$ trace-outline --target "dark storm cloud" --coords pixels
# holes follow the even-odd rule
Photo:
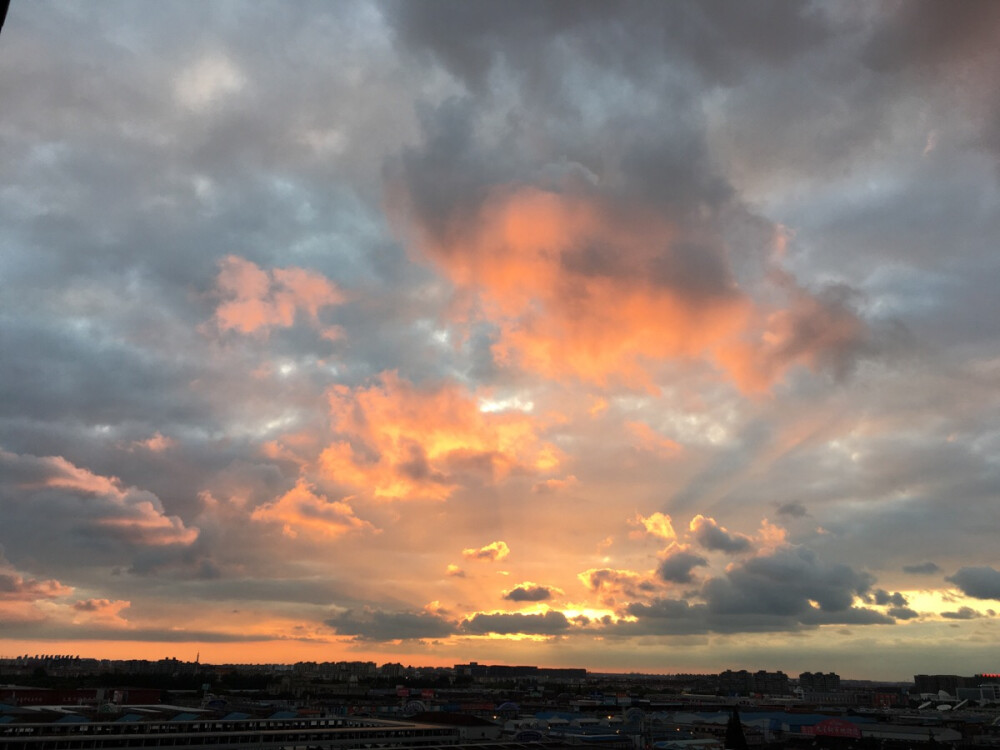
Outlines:
[[[549,587],[533,584],[522,584],[504,593],[503,598],[507,600],[520,602],[527,601],[534,602],[547,600],[552,598],[552,591]]]
[[[945,577],[947,581],[954,583],[966,595],[979,599],[1000,599],[1000,571],[988,566],[970,566],[960,568],[953,576]]]
[[[454,634],[456,630],[454,624],[438,615],[425,612],[394,612],[368,608],[360,610],[347,610],[324,621],[340,635],[349,635],[360,641],[384,641],[441,638]]]
[[[694,553],[679,550],[670,554],[663,559],[657,568],[657,574],[662,580],[673,583],[691,583],[693,579],[693,568],[708,565],[708,559]]]
[[[904,565],[902,569],[905,573],[920,575],[930,575],[941,572],[940,566],[931,561],[927,562],[910,565]]]
[[[558,611],[549,611],[543,614],[497,613],[478,613],[460,623],[459,629],[462,633],[478,635],[495,634],[502,635],[517,634],[540,635],[557,635],[568,631],[571,626],[565,615]]]

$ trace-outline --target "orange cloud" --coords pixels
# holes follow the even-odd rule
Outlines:
[[[614,606],[619,598],[630,600],[640,599],[652,595],[659,587],[652,575],[625,569],[601,568],[592,568],[578,574],[578,579],[591,591],[598,595],[600,602],[606,606]]]
[[[504,541],[498,540],[479,548],[467,548],[462,551],[463,556],[469,559],[478,560],[498,561],[507,557],[510,553],[510,548]]]
[[[419,388],[390,372],[382,375],[372,386],[353,389],[337,385],[328,392],[333,429],[341,439],[328,446],[320,456],[320,468],[332,481],[370,490],[375,498],[444,500],[453,492],[463,475],[474,474],[494,481],[514,471],[532,473],[549,471],[559,466],[560,452],[552,445],[539,440],[536,420],[522,412],[483,412],[472,397],[453,383],[430,388]]]
[[[252,513],[251,518],[256,521],[282,524],[284,534],[294,538],[302,531],[329,537],[338,537],[351,532],[375,529],[370,523],[355,516],[353,509],[348,503],[340,501],[329,501],[325,496],[316,494],[309,484],[301,480],[294,487],[275,501],[259,507]]]
[[[9,566],[3,565],[0,569],[0,601],[33,601],[41,599],[50,599],[68,595],[73,592],[73,588],[65,585],[54,579],[42,580],[31,578],[26,578]]]
[[[153,435],[144,440],[138,440],[121,446],[129,452],[133,452],[138,449],[145,450],[154,453],[161,453],[176,446],[176,441],[156,431]]]
[[[266,332],[273,327],[289,327],[294,324],[297,313],[301,311],[316,322],[320,308],[343,303],[343,295],[337,286],[320,274],[300,268],[264,270],[252,262],[230,254],[221,261],[217,284],[217,288],[224,301],[218,306],[215,317],[220,330],[235,330],[242,333]]]
[[[757,535],[758,545],[758,555],[772,554],[776,550],[787,545],[787,529],[772,523],[767,518],[763,518]]]
[[[765,391],[793,365],[800,365],[815,370],[826,367],[836,372],[842,371],[850,360],[852,354],[863,346],[866,338],[866,326],[835,292],[823,298],[814,296],[802,289],[789,275],[774,271],[772,276],[790,299],[788,307],[767,313],[759,327],[759,334],[751,340],[747,339],[718,351],[717,361],[747,391]]]
[[[161,502],[154,494],[134,487],[123,487],[118,478],[98,475],[59,456],[39,457],[15,454],[0,450],[0,468],[9,468],[13,478],[19,477],[18,490],[30,490],[42,487],[62,490],[79,503],[82,495],[89,496],[85,505],[84,522],[92,527],[107,530],[133,544],[156,546],[178,544],[189,544],[197,538],[199,530],[187,527],[179,517],[165,515]]]
[[[659,512],[655,512],[648,517],[644,517],[638,514],[631,523],[642,527],[645,533],[667,540],[672,540],[676,539],[676,533],[672,525],[672,520],[669,515]]]
[[[532,492],[538,494],[549,494],[559,492],[577,484],[577,479],[573,474],[563,479],[550,478],[536,483],[532,486]]]
[[[665,437],[643,422],[632,421],[626,423],[626,427],[636,441],[635,446],[641,450],[656,454],[662,457],[669,457],[675,455],[682,450],[681,445],[672,439]]]
[[[81,600],[73,603],[72,608],[74,612],[74,623],[90,621],[96,621],[105,624],[116,624],[124,627],[128,624],[126,619],[121,615],[122,611],[129,608],[131,604],[128,600],[93,599]]]
[[[443,270],[460,289],[476,293],[484,316],[498,324],[500,334],[492,350],[497,359],[555,379],[572,376],[604,386],[610,380],[655,390],[654,364],[679,358],[709,361],[724,370],[743,388],[755,391],[779,379],[792,364],[818,365],[828,349],[839,350],[860,336],[862,325],[845,307],[837,308],[796,289],[790,310],[760,308],[735,282],[724,238],[706,222],[674,223],[665,212],[627,205],[598,196],[555,193],[528,186],[508,186],[494,190],[476,209],[441,226],[417,226],[414,235],[418,248]],[[760,357],[752,353],[761,342],[767,351]],[[798,335],[810,327],[813,338]]]

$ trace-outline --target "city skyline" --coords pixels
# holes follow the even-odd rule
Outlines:
[[[597,672],[709,673],[749,667],[877,679],[993,671],[1000,634],[1000,294],[999,3],[588,2],[104,3],[13,2],[0,38],[0,654],[85,653],[101,658],[194,657],[217,663],[363,660],[446,666],[466,662],[582,667]]]

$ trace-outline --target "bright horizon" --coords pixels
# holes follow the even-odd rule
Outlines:
[[[0,40],[0,654],[73,653],[247,663],[358,660],[432,666],[474,661],[668,673],[753,669],[836,672],[851,679],[911,680],[913,674],[998,672],[1000,589],[1000,136],[1000,3],[747,3],[459,2],[76,4],[13,1]]]

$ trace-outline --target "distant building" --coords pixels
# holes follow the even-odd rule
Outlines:
[[[751,695],[754,691],[754,682],[753,675],[746,670],[727,670],[719,674],[719,690],[722,695]]]
[[[804,672],[799,675],[799,684],[804,693],[823,693],[836,692],[840,690],[841,682],[840,676],[836,673]]]
[[[789,678],[783,671],[769,672],[763,670],[758,670],[753,677],[754,692],[766,695],[790,695]]]
[[[915,687],[914,692],[921,694],[938,693],[942,691],[952,696],[956,696],[958,688],[974,687],[978,686],[978,681],[972,677],[964,677],[956,675],[918,675],[914,676]]]
[[[790,695],[789,676],[781,671],[771,672],[760,670],[752,674],[746,670],[727,670],[720,674],[718,679],[719,691],[722,695],[735,696],[751,695],[756,693],[775,696],[782,695]]]

